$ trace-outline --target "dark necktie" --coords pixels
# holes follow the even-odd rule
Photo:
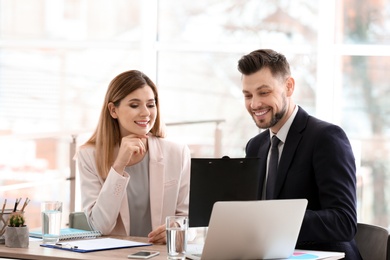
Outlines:
[[[266,189],[266,199],[273,199],[274,197],[274,192],[277,175],[278,162],[279,158],[279,154],[278,145],[280,141],[276,136],[277,135],[273,135],[271,142],[270,159],[269,158],[268,173]]]

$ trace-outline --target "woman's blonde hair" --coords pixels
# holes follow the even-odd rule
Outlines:
[[[122,136],[121,137],[118,120],[111,116],[107,105],[111,102],[117,107],[125,97],[137,89],[145,87],[146,85],[150,87],[154,93],[157,112],[155,123],[150,131],[150,133],[157,137],[164,137],[165,135],[162,122],[161,123],[157,86],[143,73],[136,70],[130,70],[117,75],[110,83],[106,93],[97,128],[85,145],[91,145],[95,146],[96,152],[96,162],[99,175],[105,180],[114,161],[114,150],[116,145],[120,144]]]

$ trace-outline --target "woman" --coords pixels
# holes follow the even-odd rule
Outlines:
[[[165,218],[170,215],[188,215],[190,168],[190,153],[188,147],[163,139],[164,135],[160,119],[158,93],[155,85],[143,72],[131,70],[122,73],[115,77],[109,85],[105,98],[97,128],[92,136],[78,151],[78,164],[80,176],[82,204],[89,223],[94,230],[98,230],[105,235],[125,235],[147,237],[150,243],[166,243]]]

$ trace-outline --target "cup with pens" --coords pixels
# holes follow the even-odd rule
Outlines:
[[[20,212],[24,213],[25,208],[28,204],[30,201],[27,197],[25,200],[23,205],[19,210],[18,207],[19,205],[22,200],[22,198],[20,198],[15,200],[15,203],[12,208],[7,208],[7,199],[4,200],[2,208],[0,214],[0,244],[4,244],[4,235],[6,227],[7,226],[9,217],[16,212]]]

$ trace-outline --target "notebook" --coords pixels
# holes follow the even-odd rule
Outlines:
[[[93,238],[100,237],[101,233],[98,231],[88,231],[79,229],[71,228],[62,228],[61,231],[59,240],[69,240],[74,239]],[[38,238],[42,238],[42,231],[40,230],[32,230],[29,232],[29,236],[32,237]]]
[[[211,213],[213,206],[216,201],[236,201],[257,200],[259,197],[259,185],[260,181],[259,158],[230,158],[226,157],[222,158],[191,158],[191,176],[190,187],[189,210],[189,227],[206,227],[208,226]]]
[[[115,249],[136,247],[151,246],[153,243],[147,243],[128,240],[112,238],[99,238],[95,239],[88,239],[68,241],[63,243],[49,244],[41,244],[40,246],[44,247],[57,249],[83,253],[98,251]]]
[[[216,202],[213,207],[207,234],[203,248],[200,247],[201,252],[197,252],[188,250],[187,257],[191,259],[222,259],[226,260],[231,259],[260,259],[289,258],[293,254],[306,208],[307,204],[307,199],[292,199],[288,200],[239,201],[220,202]]]

